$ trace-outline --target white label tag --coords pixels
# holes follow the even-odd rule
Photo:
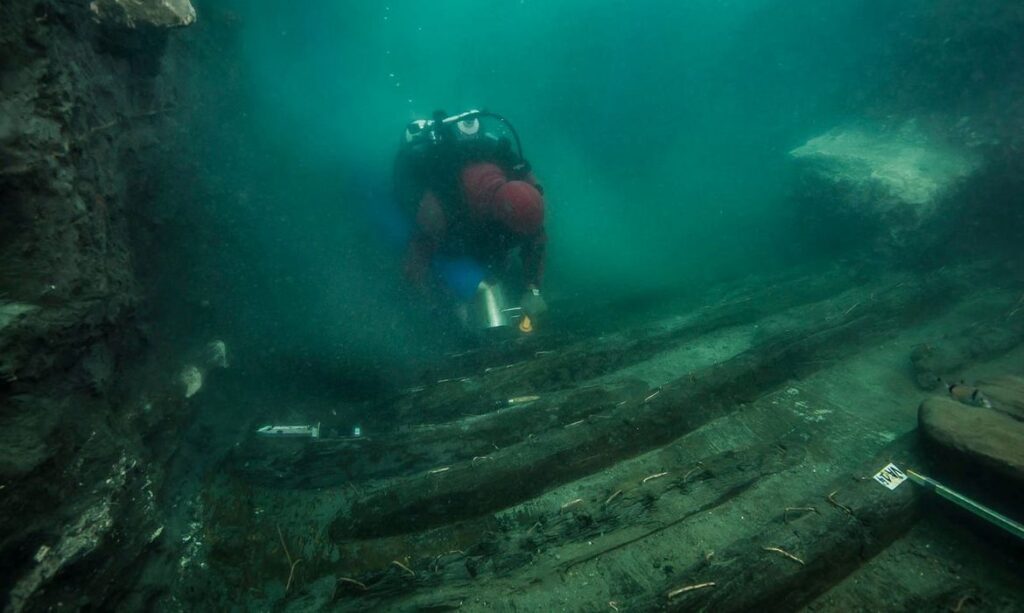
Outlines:
[[[905,481],[907,477],[899,468],[892,463],[890,463],[873,476],[875,481],[888,488],[889,490],[893,490]]]

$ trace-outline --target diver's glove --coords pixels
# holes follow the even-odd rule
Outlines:
[[[547,311],[547,305],[538,287],[530,286],[524,294],[521,300],[520,305],[524,313],[532,319],[536,319],[540,315]]]

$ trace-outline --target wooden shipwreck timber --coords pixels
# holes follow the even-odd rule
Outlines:
[[[928,471],[932,466],[915,430],[917,405],[928,395],[917,385],[910,355],[923,342],[958,344],[965,331],[944,324],[968,316],[1008,337],[973,362],[1008,360],[1024,333],[1024,324],[1006,316],[1015,296],[997,292],[981,305],[964,302],[958,274],[942,271],[930,275],[890,277],[853,286],[845,273],[788,279],[758,292],[725,296],[685,317],[666,318],[657,324],[574,338],[553,338],[509,350],[502,358],[452,359],[452,375],[407,391],[378,407],[383,417],[362,435],[281,441],[251,439],[240,447],[208,494],[209,558],[242,590],[259,590],[269,575],[280,577],[289,605],[297,608],[419,610],[794,610],[839,610],[855,597],[844,579],[891,564],[886,552],[923,545],[936,514],[924,491],[908,483],[890,491],[871,477],[888,464]],[[953,607],[959,598],[983,599],[969,577],[957,584],[939,577],[892,593],[891,599]],[[254,535],[244,548],[236,537],[240,530]]]

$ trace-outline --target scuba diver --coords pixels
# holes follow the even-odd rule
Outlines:
[[[542,190],[524,157],[517,133],[505,118],[490,112],[473,110],[450,117],[438,110],[431,120],[419,119],[407,125],[395,163],[394,187],[399,206],[414,223],[404,262],[405,276],[425,293],[455,306],[455,314],[464,326],[474,329],[506,329],[514,324],[524,333],[531,332],[538,317],[547,310],[541,291],[547,237],[544,226],[545,205]],[[503,287],[517,284],[523,292],[518,306],[506,305]],[[521,262],[517,275],[509,253],[518,248]]]

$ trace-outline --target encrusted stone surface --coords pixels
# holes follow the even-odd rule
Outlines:
[[[152,402],[140,402],[139,395],[159,389],[145,380],[141,357],[144,340],[135,318],[140,291],[135,277],[127,211],[141,196],[159,123],[170,103],[157,84],[167,33],[153,28],[116,31],[97,23],[87,2],[0,2],[0,217],[0,490],[0,556],[4,561],[5,588],[0,594],[0,608],[11,610],[116,609],[160,529],[164,509],[156,502],[165,480],[166,462],[181,441],[171,435],[189,414],[189,405],[164,393],[153,394]]]
[[[794,196],[800,207],[800,216],[806,226],[817,228],[814,241],[828,235],[830,243],[840,243],[858,237],[856,241],[883,256],[907,258],[928,251],[936,237],[944,235],[956,210],[962,186],[982,170],[982,161],[977,152],[947,141],[948,126],[941,124],[924,128],[912,120],[884,125],[867,122],[840,125],[812,138],[788,153],[796,166],[798,181]]]
[[[189,0],[94,0],[90,5],[91,10],[101,22],[131,28],[142,26],[165,27],[177,27],[188,26],[196,21],[196,11]]]
[[[885,130],[871,126],[838,127],[811,139],[790,152],[791,157],[808,163],[814,172],[827,180],[844,185],[853,192],[874,196],[857,204],[878,214],[885,214],[900,209],[911,220],[922,221],[935,213],[939,203],[957,183],[972,174],[980,166],[976,156],[929,137],[911,121],[896,130]]]

